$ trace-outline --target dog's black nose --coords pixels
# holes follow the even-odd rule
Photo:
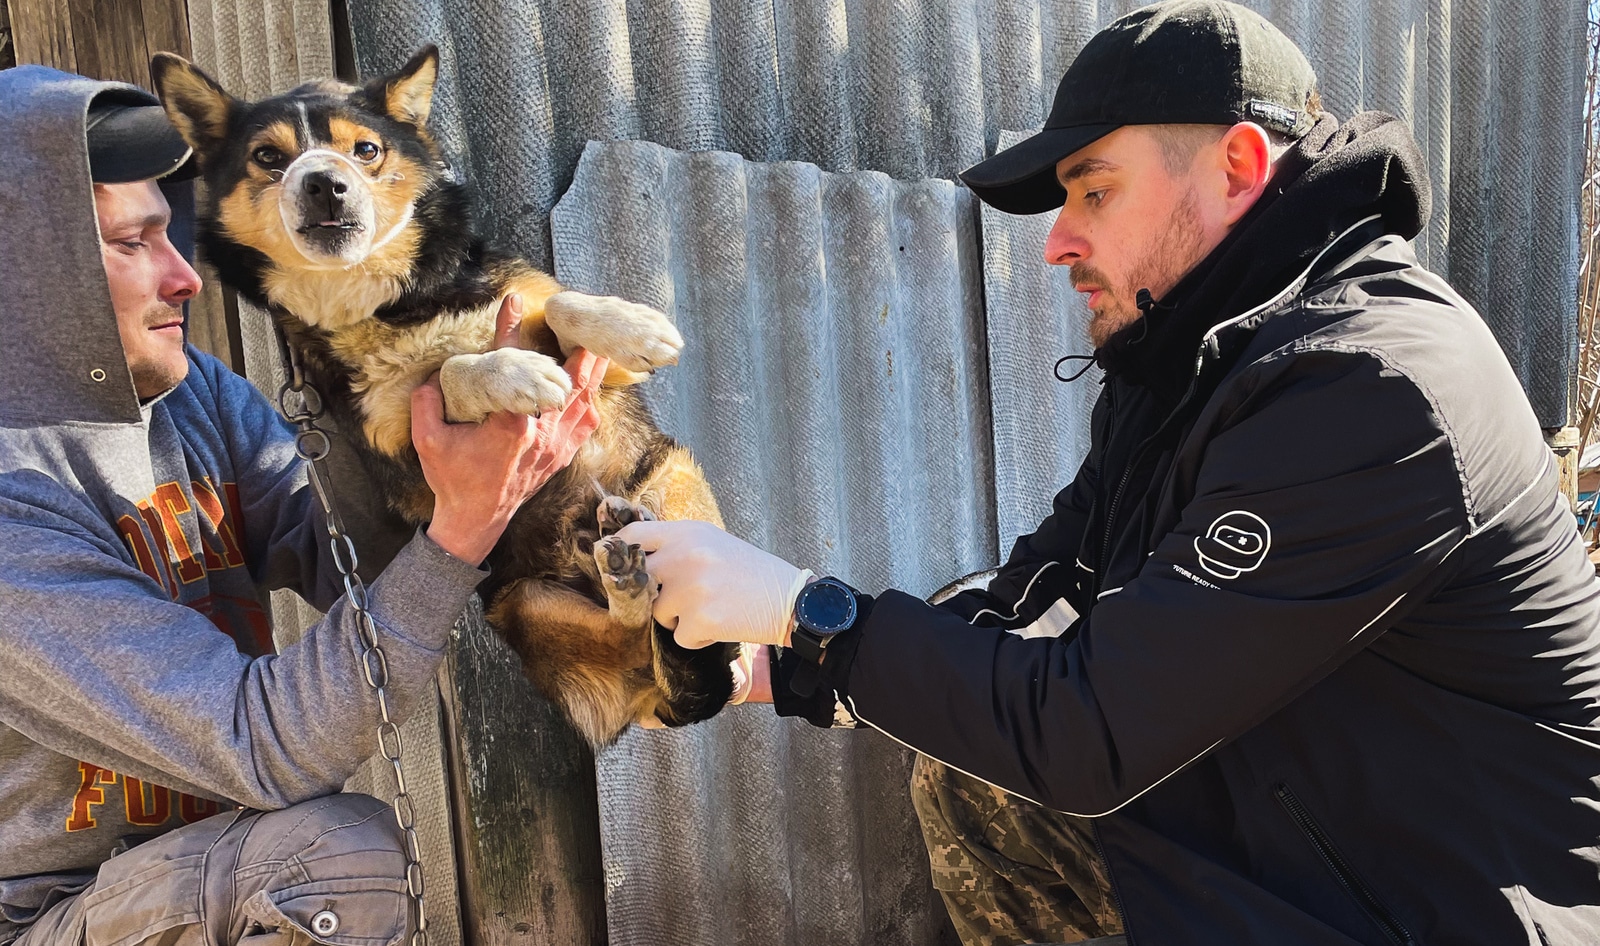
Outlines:
[[[340,178],[328,172],[318,172],[307,174],[303,180],[303,191],[318,209],[326,209],[328,219],[336,219],[340,216],[344,195],[349,189],[348,183]]]

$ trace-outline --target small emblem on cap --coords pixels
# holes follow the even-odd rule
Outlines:
[[[1292,132],[1298,123],[1301,112],[1277,104],[1257,99],[1247,102],[1246,111],[1251,118],[1263,124],[1285,133]]]

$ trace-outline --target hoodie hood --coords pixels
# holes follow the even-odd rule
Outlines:
[[[20,426],[67,423],[138,424],[142,413],[126,363],[104,273],[94,204],[85,127],[90,104],[107,98],[131,104],[159,104],[154,96],[132,85],[97,81],[39,66],[24,66],[0,71],[0,221],[0,325],[0,424]],[[188,203],[180,195],[188,185],[165,187],[177,216]],[[175,232],[193,232],[190,220],[175,220]]]
[[[151,95],[130,85],[95,81],[44,67],[26,66],[0,71],[0,221],[0,401],[0,516],[27,516],[26,507],[77,508],[94,523],[138,522],[159,483],[188,480],[183,449],[165,405],[183,384],[146,405],[140,405],[122,346],[102,260],[84,124],[90,103],[106,95],[139,105],[155,102]],[[165,189],[174,208],[174,239],[193,233],[192,194],[186,182]]]
[[[1094,355],[1106,372],[1149,388],[1164,401],[1175,403],[1190,384],[1199,343],[1209,329],[1273,298],[1343,232],[1371,216],[1369,240],[1390,233],[1409,240],[1419,233],[1429,214],[1431,198],[1423,160],[1405,123],[1381,112],[1358,113],[1344,123],[1326,114],[1284,155],[1266,191],[1230,234],[1164,297],[1146,308],[1144,317],[1114,334]]]

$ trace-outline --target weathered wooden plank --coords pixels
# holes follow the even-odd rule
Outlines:
[[[77,72],[96,78],[129,82],[149,88],[149,54],[145,44],[145,32],[140,0],[68,0],[77,60]]]
[[[143,21],[145,46],[149,55],[162,51],[172,52],[192,59],[192,47],[188,26],[188,12],[186,0],[142,0],[141,11]]]
[[[484,623],[476,608],[457,626],[449,657],[445,703],[453,772],[457,851],[462,873],[461,900],[468,942],[476,946],[526,946],[532,944],[603,946],[607,941],[597,790],[592,753],[551,704],[542,699],[522,675],[515,655]]]
[[[10,13],[16,60],[19,64],[37,64],[50,66],[68,71],[76,71],[77,65],[68,6],[69,0],[10,0]]]

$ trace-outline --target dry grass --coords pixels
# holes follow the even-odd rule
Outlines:
[[[1579,456],[1595,438],[1597,423],[1600,419],[1600,138],[1600,44],[1600,23],[1596,17],[1596,5],[1591,1],[1587,35],[1588,53],[1583,124],[1585,146],[1583,180],[1580,191],[1580,264],[1577,284],[1579,344],[1576,393],[1576,422],[1579,432]],[[1584,495],[1584,478],[1580,477],[1578,506],[1585,536],[1591,549],[1600,543],[1596,505],[1600,505],[1600,495]]]
[[[1597,113],[1600,109],[1597,99],[1597,78],[1600,74],[1600,26],[1592,18],[1588,25],[1588,60],[1584,122],[1585,151],[1583,183],[1580,192],[1580,235],[1581,251],[1578,284],[1579,349],[1577,409],[1581,448],[1592,442],[1597,420],[1600,416],[1600,317],[1600,226],[1600,148],[1597,139]]]

